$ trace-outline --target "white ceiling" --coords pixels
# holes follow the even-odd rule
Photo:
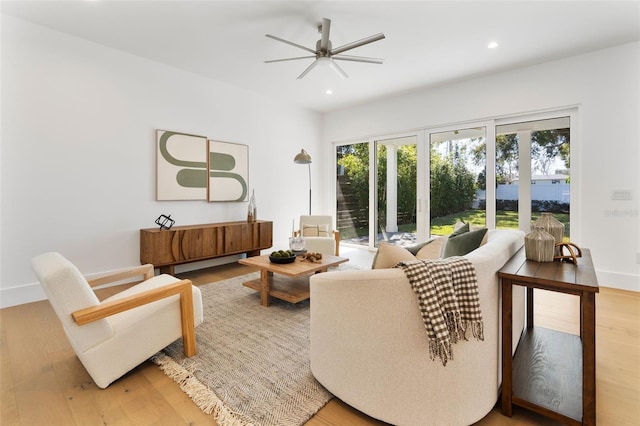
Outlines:
[[[4,13],[117,49],[269,96],[292,102],[316,111],[326,112],[378,98],[596,50],[634,41],[640,40],[640,0],[626,1],[481,1],[178,1],[139,0],[135,1],[3,1],[1,6]],[[386,39],[346,52],[353,55],[385,58],[382,65],[347,62],[339,62],[350,78],[343,80],[329,68],[317,67],[302,80],[295,79],[313,59],[266,64],[264,60],[307,55],[305,51],[265,37],[271,34],[314,49],[319,36],[317,27],[323,17],[331,19],[331,40],[335,47],[381,32],[385,33]],[[487,48],[489,41],[497,41],[500,47],[492,50]]]

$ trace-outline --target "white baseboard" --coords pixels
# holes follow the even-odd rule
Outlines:
[[[47,299],[47,298],[39,283],[34,283],[25,285],[3,289],[0,290],[0,308],[4,308],[38,301]]]
[[[640,275],[624,274],[608,271],[596,270],[598,281],[600,287],[605,287],[631,291],[640,292]]]

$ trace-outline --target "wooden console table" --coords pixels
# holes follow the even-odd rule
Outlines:
[[[524,247],[497,273],[502,280],[502,395],[501,399],[502,413],[511,418],[513,405],[517,405],[570,425],[596,425],[595,322],[595,295],[599,290],[597,279],[589,250],[584,249],[576,265],[566,262],[537,262],[526,259]],[[533,288],[576,295],[580,297],[580,337],[569,334],[534,326]],[[526,326],[515,354],[512,359],[512,285],[527,286]]]
[[[174,266],[179,264],[210,259],[229,255],[246,253],[248,257],[260,255],[260,250],[270,248],[272,244],[272,221],[258,221],[252,222],[241,221],[235,222],[216,223],[184,226],[175,226],[168,230],[156,228],[140,229],[140,259],[142,264],[150,263],[159,268],[162,273],[174,274]]]

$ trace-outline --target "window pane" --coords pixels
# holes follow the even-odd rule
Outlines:
[[[570,226],[569,222],[570,200],[570,129],[566,127],[531,131],[531,218],[533,222],[539,218],[542,211],[552,213],[554,217],[565,225],[564,234],[564,241],[569,241]]]
[[[369,143],[359,143],[336,147],[337,161],[336,167],[337,213],[337,228],[340,232],[341,240],[350,243],[368,245],[369,219]]]
[[[486,149],[485,127],[479,128],[464,129],[430,134],[430,236],[447,235],[453,232],[454,224],[459,221],[479,226],[486,226]]]
[[[529,224],[519,224],[519,209],[530,204],[530,215],[522,215],[532,221],[539,218],[541,212],[550,212],[565,225],[565,240],[569,241],[570,229],[569,216],[570,206],[570,117],[560,117],[556,118],[502,125],[496,127],[496,228],[529,229]],[[529,181],[521,179],[521,172],[529,176]],[[530,163],[520,157],[524,154],[530,158]],[[522,194],[527,194],[528,200],[521,200]],[[521,189],[523,182],[527,182],[528,188]]]
[[[376,161],[377,197],[376,201],[378,230],[376,244],[382,241],[404,246],[414,244],[417,238],[416,219],[417,194],[416,187],[417,165],[417,136],[412,136],[403,137],[376,141]]]

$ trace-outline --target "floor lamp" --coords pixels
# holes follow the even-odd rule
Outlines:
[[[311,196],[312,192],[311,187],[311,178],[310,165],[312,162],[311,156],[302,148],[301,152],[296,155],[294,159],[294,163],[299,164],[307,164],[309,173],[309,215],[311,215]]]

